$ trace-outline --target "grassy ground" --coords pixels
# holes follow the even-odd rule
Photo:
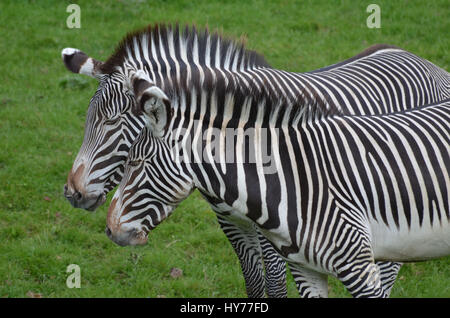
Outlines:
[[[249,47],[262,53],[274,67],[295,71],[307,71],[334,63],[354,55],[373,43],[389,43],[405,48],[448,70],[450,39],[448,35],[450,9],[447,1],[377,1],[381,8],[381,29],[370,29],[366,27],[367,1],[202,1],[78,1],[81,8],[81,29],[69,29],[66,25],[68,1],[4,1],[0,1],[0,144],[0,297],[23,297],[245,297],[244,283],[236,257],[207,205],[196,193],[182,204],[168,221],[151,233],[148,246],[121,248],[109,241],[104,233],[107,203],[94,214],[72,208],[62,195],[62,187],[82,140],[85,116],[89,100],[96,88],[96,81],[67,73],[60,59],[60,50],[65,47],[77,47],[98,59],[106,59],[122,36],[135,28],[158,21],[205,24],[223,29],[224,33],[233,36],[247,35]],[[450,257],[438,260],[404,265],[392,293],[393,297],[450,297]],[[81,267],[81,289],[68,289],[66,267],[73,263]],[[349,296],[338,281],[330,279],[330,297],[345,297]],[[169,274],[172,268],[182,268],[183,276],[174,278]],[[291,278],[289,282],[289,297],[298,296]]]

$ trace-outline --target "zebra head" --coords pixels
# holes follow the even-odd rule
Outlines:
[[[68,175],[67,183],[64,187],[64,195],[74,207],[82,208],[92,211],[105,202],[107,193],[119,183],[123,173],[124,164],[128,154],[129,147],[144,125],[143,115],[137,111],[134,93],[131,87],[129,78],[120,71],[103,74],[101,68],[103,63],[94,59],[77,49],[66,48],[62,52],[63,61],[67,68],[72,72],[86,75],[95,78],[99,81],[98,89],[92,98],[88,110],[83,143]]]
[[[193,179],[180,161],[174,160],[175,156],[169,142],[171,133],[168,128],[171,112],[170,103],[165,94],[155,86],[149,86],[141,98],[137,96],[144,113],[147,123],[130,148],[122,180],[113,198],[108,211],[106,233],[109,238],[119,245],[141,245],[147,243],[148,233],[171,214],[178,204],[188,196],[194,189]]]
[[[174,26],[155,25],[129,34],[121,41],[116,50],[105,62],[97,61],[79,50],[67,48],[62,51],[63,62],[70,71],[99,79],[99,88],[90,103],[87,116],[83,143],[67,179],[67,183],[64,188],[64,194],[74,207],[94,210],[106,200],[106,194],[119,183],[123,174],[126,157],[130,146],[144,125],[142,107],[138,107],[136,101],[139,94],[136,90],[142,91],[150,87],[152,83],[169,92],[169,87],[175,82],[182,82],[193,77],[198,77],[199,82],[211,80],[226,73],[214,71],[218,68],[233,72],[256,67],[268,67],[262,56],[252,51],[244,50],[243,45],[223,38],[218,33],[199,32],[194,28]],[[132,75],[137,74],[139,70],[145,71],[148,77],[145,81],[138,81],[133,85]],[[198,71],[198,76],[193,74]],[[157,90],[153,88],[155,95]]]

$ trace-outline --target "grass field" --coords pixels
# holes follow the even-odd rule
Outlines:
[[[120,39],[129,31],[157,21],[190,23],[223,29],[225,34],[236,37],[246,33],[249,47],[263,54],[269,63],[278,68],[293,71],[307,71],[331,64],[353,56],[373,43],[388,43],[402,47],[448,70],[450,65],[449,49],[450,11],[448,0],[432,1],[375,1],[381,8],[381,29],[369,29],[366,25],[368,1],[125,1],[76,1],[81,7],[81,29],[68,29],[66,8],[72,1],[17,1],[1,0],[0,5],[0,229],[0,296],[9,297],[246,297],[244,283],[236,257],[207,204],[195,193],[178,208],[168,220],[151,233],[148,245],[144,247],[120,247],[111,242],[104,233],[107,203],[94,213],[72,208],[62,195],[62,187],[82,141],[85,117],[89,100],[96,89],[97,81],[67,72],[61,61],[60,52],[63,47],[75,47],[98,59],[106,59]],[[450,257],[437,260],[404,265],[392,293],[392,297],[450,297]],[[81,288],[67,288],[68,264],[78,264],[81,270]],[[336,279],[330,279],[330,297],[346,297],[350,296]],[[289,297],[299,297],[293,281],[289,278]],[[181,277],[171,277],[171,268],[181,268],[183,273]]]

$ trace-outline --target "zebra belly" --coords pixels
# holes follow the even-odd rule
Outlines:
[[[376,260],[382,260],[404,262],[409,262],[426,260],[450,255],[450,223],[446,220],[442,220],[442,224],[436,223],[432,226],[429,224],[420,226],[413,226],[409,229],[405,228],[389,228],[384,224],[376,224],[371,226],[372,236],[372,244],[374,252],[374,256]]]

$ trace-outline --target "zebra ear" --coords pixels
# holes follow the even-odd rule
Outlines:
[[[142,110],[146,116],[147,121],[147,125],[155,136],[159,137],[163,136],[167,128],[170,121],[171,113],[171,107],[169,99],[166,95],[161,89],[156,86],[151,86],[145,90],[140,99],[139,104]]]
[[[83,52],[77,49],[71,48],[64,48],[61,53],[63,61],[67,69],[74,73],[83,74],[94,78],[98,78],[101,74],[98,70],[103,63],[88,56]]]
[[[147,125],[155,136],[159,137],[163,136],[168,126],[171,114],[171,108],[170,101],[166,94],[150,80],[146,73],[141,70],[131,75],[131,84],[137,103],[138,113],[142,112],[145,114],[147,121]]]

